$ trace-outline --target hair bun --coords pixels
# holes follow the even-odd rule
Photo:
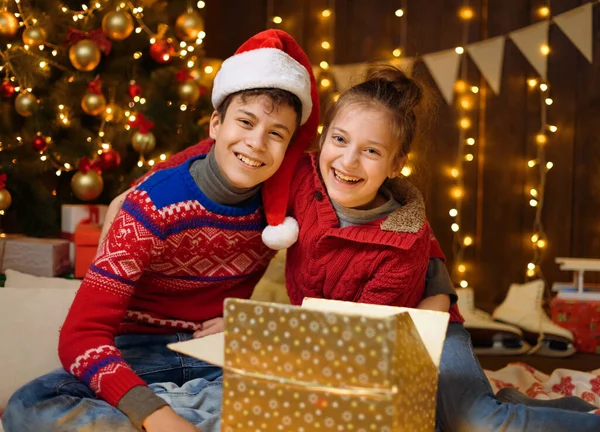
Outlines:
[[[384,81],[393,86],[398,94],[397,102],[398,100],[397,108],[405,111],[413,110],[420,103],[423,98],[423,91],[417,82],[407,76],[404,72],[393,66],[389,65],[379,65],[368,72],[367,80],[377,80]]]

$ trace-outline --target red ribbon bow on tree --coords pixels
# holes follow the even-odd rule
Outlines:
[[[82,40],[88,39],[93,41],[98,47],[101,52],[105,55],[109,55],[111,51],[112,45],[104,33],[102,29],[98,29],[87,32],[83,32],[79,30],[69,27],[68,29],[66,43],[67,41],[67,45],[72,45]]]
[[[94,80],[91,81],[88,85],[88,90],[93,93],[99,95],[101,94],[102,81],[101,80],[99,76],[100,75],[97,75]]]
[[[83,156],[80,160],[79,163],[79,167],[78,165],[79,171],[80,171],[85,174],[86,173],[90,170],[91,166],[90,162],[87,156]]]
[[[183,67],[177,72],[176,77],[179,82],[184,82],[193,78],[189,71],[186,67]]]
[[[99,166],[90,161],[88,157],[84,156],[80,159],[78,169],[79,167],[79,171],[85,174],[91,170],[93,170],[100,174],[101,170]]]
[[[4,189],[6,185],[6,182],[7,178],[6,174],[0,174],[0,189]]]
[[[133,128],[138,127],[139,127],[139,129],[140,133],[145,134],[147,133],[153,128],[154,124],[153,122],[146,119],[144,115],[140,113],[135,115],[135,120],[129,122],[129,126]]]

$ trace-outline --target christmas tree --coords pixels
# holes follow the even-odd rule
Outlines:
[[[33,236],[58,236],[60,229],[60,205],[72,203],[107,203],[153,165],[205,137],[212,108],[208,92],[219,63],[205,58],[201,45],[205,36],[201,1],[196,5],[184,2],[142,0],[138,2],[101,0],[83,4],[79,1],[15,0],[0,0],[0,181],[0,210],[4,228]]]

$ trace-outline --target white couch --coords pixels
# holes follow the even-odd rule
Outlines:
[[[0,289],[0,344],[3,354],[0,358],[0,415],[13,392],[29,381],[60,366],[57,353],[58,333],[81,281],[58,278],[47,278],[33,276],[7,269],[5,287]],[[252,299],[282,303],[289,302],[285,289],[284,274],[285,253],[281,252],[275,258],[254,292]]]
[[[57,353],[58,329],[62,324],[79,285],[81,281],[38,277],[7,270],[5,288],[0,288],[0,344],[3,354],[0,358],[0,413],[14,391],[27,382],[60,366]]]

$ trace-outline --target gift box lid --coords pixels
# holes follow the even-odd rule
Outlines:
[[[302,308],[334,312],[351,315],[362,315],[370,317],[388,317],[405,312],[409,314],[418,333],[425,346],[434,365],[439,367],[443,345],[449,320],[449,313],[392,306],[377,305],[322,299],[304,298]],[[201,338],[179,343],[170,344],[168,348],[219,366],[225,366],[225,333],[218,333]],[[277,310],[289,308],[300,309],[296,306],[283,305],[245,300],[235,300],[250,304],[267,305],[277,308]]]
[[[95,224],[79,224],[76,229],[74,238],[76,246],[97,246],[99,242],[101,233],[101,225]]]

